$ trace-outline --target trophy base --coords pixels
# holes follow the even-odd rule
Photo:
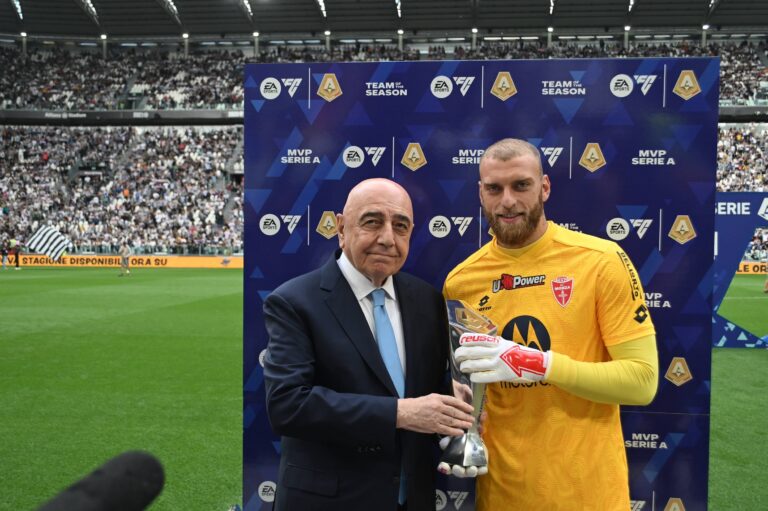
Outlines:
[[[468,467],[473,466],[478,467],[487,466],[486,448],[480,436],[475,431],[470,431],[458,437],[453,437],[443,452],[440,461],[447,463],[452,466],[457,465],[464,467]]]

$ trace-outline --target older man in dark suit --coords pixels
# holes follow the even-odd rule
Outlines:
[[[412,202],[404,189],[386,178],[362,181],[350,192],[342,214],[337,216],[340,251],[321,268],[284,283],[264,301],[265,322],[270,339],[264,365],[269,419],[275,432],[283,436],[275,509],[282,511],[397,511],[432,511],[435,506],[435,434],[458,435],[472,424],[471,405],[445,394],[448,335],[445,305],[440,294],[423,281],[399,271],[407,257],[413,224]]]

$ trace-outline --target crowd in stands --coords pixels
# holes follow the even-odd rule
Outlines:
[[[739,191],[762,192],[768,191],[768,167],[766,161],[768,154],[768,128],[746,124],[737,126],[723,127],[719,130],[718,145],[717,186],[718,191],[735,192]]]
[[[228,175],[227,167],[236,161],[242,135],[242,128],[78,128],[56,127],[4,127],[0,133],[2,147],[0,173],[0,237],[28,240],[41,225],[51,225],[69,236],[78,252],[116,253],[121,241],[128,241],[136,253],[229,253],[242,251],[242,187]],[[78,156],[84,146],[89,149],[82,154],[89,157],[98,147],[106,164],[103,173],[79,173]],[[47,150],[54,151],[58,158],[45,157]],[[40,140],[51,140],[51,145],[39,144]]]
[[[749,261],[768,262],[768,228],[760,228],[756,230],[752,239],[749,243],[745,252],[744,260]]]
[[[525,59],[540,58],[721,56],[720,98],[739,104],[758,97],[759,81],[768,81],[768,71],[759,58],[766,53],[766,42],[711,44],[705,47],[685,41],[676,44],[642,43],[627,49],[616,43],[601,42],[594,44],[572,44],[561,41],[551,46],[526,41],[510,42],[484,42],[474,50],[460,45],[449,51],[445,45],[430,46],[424,55],[408,47],[401,51],[393,45],[334,45],[329,52],[322,46],[267,46],[255,57],[240,50],[200,51],[185,57],[179,52],[144,51],[112,49],[105,61],[97,47],[92,52],[70,52],[58,47],[31,48],[25,57],[17,48],[0,46],[0,108],[15,109],[91,110],[116,108],[132,96],[139,97],[139,109],[178,109],[243,108],[242,68],[248,62],[304,62],[442,59]]]

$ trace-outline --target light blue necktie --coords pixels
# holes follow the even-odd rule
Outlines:
[[[397,392],[400,398],[404,397],[404,376],[393,328],[385,308],[385,291],[379,288],[372,291],[370,294],[373,300],[374,308],[374,315],[376,339],[382,358]],[[404,470],[401,467],[401,472],[399,494],[398,500],[400,504],[404,504],[406,497],[406,479]]]

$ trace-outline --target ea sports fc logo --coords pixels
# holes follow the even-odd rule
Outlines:
[[[548,330],[540,320],[532,316],[518,316],[507,323],[504,327],[501,336],[518,344],[546,352],[551,349],[551,339]]]

